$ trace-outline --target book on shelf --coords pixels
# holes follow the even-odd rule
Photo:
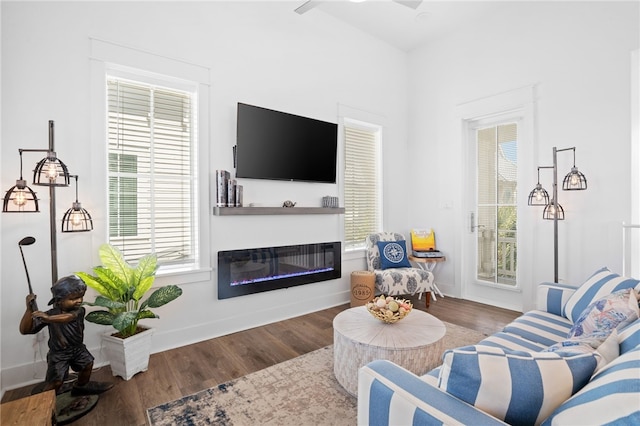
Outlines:
[[[437,250],[421,251],[412,250],[412,254],[414,257],[421,258],[439,258],[444,257],[443,253]]]

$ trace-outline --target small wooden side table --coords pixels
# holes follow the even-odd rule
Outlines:
[[[51,390],[40,393],[16,400],[4,403],[0,407],[0,423],[4,426],[21,426],[25,425],[34,426],[47,426],[52,425],[55,414],[56,404],[56,395],[55,390]]]
[[[410,255],[408,257],[411,262],[415,262],[421,268],[432,273],[440,262],[446,261],[446,257],[435,257],[427,258],[417,257]],[[431,296],[435,302],[436,300],[435,292],[441,297],[445,296],[443,294],[437,286],[435,282],[435,273],[434,275],[434,279],[431,286],[431,291],[426,293],[426,307],[429,307]]]

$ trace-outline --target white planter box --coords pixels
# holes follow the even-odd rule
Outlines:
[[[103,342],[113,375],[122,377],[124,380],[128,380],[139,372],[146,371],[148,367],[151,348],[151,341],[154,329],[150,328],[142,332],[134,335],[125,339],[112,336],[113,331],[103,335]]]

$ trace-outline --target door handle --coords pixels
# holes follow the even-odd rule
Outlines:
[[[483,225],[476,225],[475,222],[475,212],[470,212],[470,233],[474,233],[476,229],[481,229],[486,227]]]

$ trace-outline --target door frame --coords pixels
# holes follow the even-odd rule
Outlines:
[[[457,274],[460,278],[462,298],[517,311],[525,311],[535,308],[535,290],[536,284],[527,279],[532,276],[533,264],[533,253],[537,248],[535,239],[536,213],[540,213],[537,209],[527,208],[527,197],[530,189],[535,186],[537,157],[535,133],[535,86],[532,85],[461,104],[457,106],[457,110],[461,133],[461,147],[463,170],[460,192],[459,237],[456,254],[461,261],[457,263]],[[518,232],[518,280],[519,288],[515,290],[484,285],[481,294],[471,287],[471,278],[475,279],[476,254],[469,250],[470,232],[475,236],[475,232],[471,232],[469,212],[475,209],[469,194],[475,194],[476,188],[472,183],[476,179],[468,165],[475,160],[468,145],[475,141],[475,123],[482,121],[490,121],[509,120],[518,121],[518,190],[517,194]]]

